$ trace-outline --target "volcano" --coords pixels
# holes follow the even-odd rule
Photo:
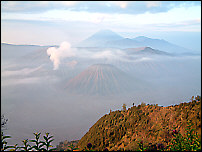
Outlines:
[[[94,64],[73,78],[69,80],[65,88],[70,92],[72,92],[80,94],[99,95],[111,95],[120,93],[124,93],[141,88],[141,81],[138,79],[130,76],[125,73],[116,67],[112,65],[108,64]]]
[[[106,47],[106,42],[111,41],[113,41],[123,39],[123,37],[122,37],[116,33],[110,30],[101,30],[97,32],[83,41],[79,43],[77,47]]]
[[[132,48],[122,49],[129,54],[133,55],[137,54],[138,55],[172,55],[166,52],[154,49],[150,47],[139,47],[137,48]]]

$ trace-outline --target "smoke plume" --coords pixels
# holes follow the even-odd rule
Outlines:
[[[47,53],[50,57],[50,59],[53,63],[54,67],[54,70],[57,70],[58,69],[62,59],[65,58],[72,57],[76,55],[74,51],[71,48],[71,44],[67,42],[62,42],[59,47],[60,48],[52,47],[51,47],[47,49]]]

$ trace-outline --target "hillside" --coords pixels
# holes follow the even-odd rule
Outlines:
[[[78,44],[77,47],[102,47],[106,45],[104,44],[108,41],[117,40],[123,39],[123,37],[122,37],[116,33],[110,30],[101,30],[95,33],[91,36],[86,39]]]
[[[116,67],[112,65],[108,64],[94,64],[89,67],[71,79],[70,79],[66,85],[66,89],[70,92],[74,93],[75,92],[79,94],[96,95],[109,95],[128,92],[132,90],[138,90],[142,89],[143,84],[144,84],[140,79],[128,76],[128,75]]]
[[[120,110],[111,112],[105,115],[97,121],[81,139],[78,143],[77,147],[81,150],[85,148],[88,143],[92,144],[94,150],[103,150],[106,148],[111,151],[112,150],[137,150],[138,144],[142,139],[145,146],[147,146],[152,143],[153,144],[162,143],[165,147],[170,140],[171,140],[174,127],[178,127],[176,129],[179,133],[184,134],[189,120],[193,124],[192,128],[196,129],[201,137],[201,100],[199,96],[196,98],[191,100],[193,101],[187,103],[185,102],[178,105],[173,105],[166,107],[155,105],[147,105],[143,103],[140,105],[131,107],[126,110]]]
[[[124,51],[131,55],[136,55],[134,54],[138,55],[142,55],[140,54],[145,55],[172,55],[166,52],[161,51],[153,49],[150,47],[140,47],[138,48],[131,48],[123,49]]]

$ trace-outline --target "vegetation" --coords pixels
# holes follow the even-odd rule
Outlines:
[[[52,148],[51,142],[55,139],[47,133],[43,136],[43,140],[40,140],[41,133],[34,133],[36,139],[30,140],[23,140],[23,146],[18,146],[17,144],[13,146],[8,145],[6,140],[12,137],[6,136],[1,131],[1,151],[9,150],[14,151],[18,150],[23,151],[52,151],[56,150],[65,151],[73,151],[78,150],[89,151],[93,151],[97,150],[101,151],[115,151],[119,150],[123,151],[127,150],[132,151],[193,151],[201,151],[201,96],[193,97],[191,102],[187,103],[181,103],[178,105],[165,107],[161,107],[157,105],[146,105],[145,103],[141,103],[141,105],[131,107],[126,110],[126,105],[123,105],[123,110],[113,111],[99,119],[79,141],[66,142],[61,142],[57,148]],[[5,128],[7,120],[3,115],[2,120],[1,127]]]
[[[1,129],[4,130],[6,129],[6,126],[8,119],[6,119],[4,115],[1,115]]]
[[[87,144],[91,142],[94,147],[94,150],[104,150],[106,147],[109,151],[114,150],[133,150],[160,149],[166,149],[171,150],[180,149],[180,144],[178,148],[172,146],[176,142],[182,144],[183,149],[190,149],[191,147],[187,147],[187,145],[192,145],[193,150],[200,149],[201,141],[199,140],[201,137],[201,100],[200,96],[193,98],[192,96],[192,101],[187,103],[181,103],[178,105],[173,105],[166,107],[158,106],[157,104],[151,105],[146,105],[144,102],[140,105],[131,107],[131,108],[111,112],[105,115],[97,121],[81,139],[78,143],[77,147],[81,150],[84,150]],[[173,135],[173,130],[177,130],[175,131],[179,134]],[[189,132],[187,129],[188,126]]]
[[[21,141],[23,142],[23,146],[18,146],[17,144],[13,146],[8,146],[7,143],[6,139],[12,138],[9,136],[4,136],[3,132],[1,132],[1,151],[7,151],[5,150],[15,151],[19,150],[22,151],[52,151],[56,149],[57,148],[50,148],[54,146],[51,145],[51,142],[55,139],[51,139],[53,138],[53,136],[49,136],[49,133],[45,133],[45,136],[43,136],[44,141],[40,140],[40,134],[42,133],[34,133],[35,137],[35,139],[33,140],[28,140],[28,139]],[[30,142],[35,144],[32,147],[29,143]]]
[[[171,142],[168,144],[167,149],[167,150],[172,151],[201,151],[201,139],[198,135],[197,137],[197,132],[195,132],[195,129],[191,129],[192,124],[188,123],[188,128],[187,126],[185,135],[182,135],[175,130],[173,130],[173,134],[174,138],[172,138]]]
[[[124,112],[126,109],[126,104],[122,104],[124,105],[122,107]]]
[[[57,144],[56,150],[59,151],[69,151],[70,150],[71,151],[79,149],[74,147],[78,144],[78,142],[79,140],[70,141],[70,142],[66,140],[64,142],[60,142],[58,146]]]

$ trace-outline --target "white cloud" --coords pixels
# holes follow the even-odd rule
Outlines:
[[[147,57],[141,57],[143,58],[139,58],[133,62],[139,62],[146,61],[150,61],[154,59]]]
[[[10,71],[12,70],[8,70],[2,71],[1,77],[2,76],[3,77],[15,76],[19,76],[17,75],[21,76],[31,74],[31,73],[36,71],[40,69],[42,66],[38,66],[40,67],[32,68],[24,68],[20,70],[14,70]]]
[[[94,53],[88,56],[94,59],[100,59],[115,60],[113,61],[118,60],[120,60],[124,61],[129,59],[126,59],[128,56],[126,53],[118,49],[114,50],[116,49],[111,50],[110,49],[104,50],[103,51]]]
[[[161,5],[161,2],[159,1],[146,1],[145,4],[146,2],[146,7],[149,8],[153,7],[157,7]]]
[[[62,59],[65,58],[72,57],[76,55],[74,51],[73,50],[72,48],[71,50],[71,44],[67,42],[62,42],[60,46],[58,47],[60,48],[52,47],[51,47],[47,49],[47,53],[50,57],[50,60],[53,62],[54,66],[54,70],[58,69],[58,68],[60,64]]]
[[[55,10],[49,11],[42,13],[29,14],[15,13],[15,15],[11,13],[3,13],[2,15],[2,19],[17,20],[24,20],[55,21],[65,21],[69,22],[74,21],[84,22],[97,23],[102,23],[106,25],[113,25],[117,26],[117,24],[121,26],[122,25],[126,25],[130,27],[133,27],[139,25],[153,24],[168,23],[174,23],[187,20],[192,20],[196,19],[201,18],[201,10],[200,6],[191,6],[193,7],[186,8],[182,7],[176,8],[174,8],[166,12],[156,13],[155,14],[151,13],[145,13],[137,15],[133,14],[120,14],[98,13],[92,13],[84,11],[80,11],[60,10]],[[155,2],[148,2],[148,7],[150,7],[154,6]],[[183,15],[185,14],[185,11],[187,15]]]
[[[72,68],[73,68],[79,63],[75,60],[71,60],[73,61],[67,62],[67,66],[71,67]]]
[[[115,57],[114,56],[114,54],[110,51],[102,51],[104,52],[99,52],[94,54],[92,57],[95,58],[107,58],[107,59]]]
[[[123,9],[127,7],[129,2],[127,1],[113,1],[110,3],[112,3],[119,6],[119,7],[123,8]]]
[[[73,6],[79,2],[77,1],[60,1],[55,3],[60,3],[60,4],[70,7],[68,6]]]

